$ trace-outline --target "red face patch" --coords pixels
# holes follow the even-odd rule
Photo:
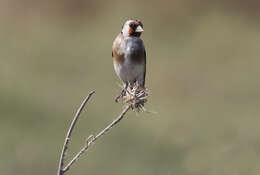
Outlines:
[[[130,35],[132,35],[134,32],[135,31],[131,28],[129,28],[128,33]]]

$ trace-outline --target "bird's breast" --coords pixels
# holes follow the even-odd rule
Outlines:
[[[113,47],[113,58],[116,71],[117,72],[125,71],[129,73],[129,71],[134,71],[135,67],[140,64],[141,65],[145,64],[145,61],[144,46],[141,38],[137,37],[125,37],[124,39],[122,35],[119,35],[114,42]]]
[[[144,52],[144,47],[142,42],[140,41],[142,40],[138,40],[136,41],[128,42],[128,43],[125,50],[125,54],[126,60],[139,64],[137,63],[140,63],[144,62],[145,57]]]

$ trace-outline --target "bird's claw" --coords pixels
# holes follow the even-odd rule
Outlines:
[[[121,95],[116,96],[115,99],[116,104],[118,102],[121,97],[122,99],[124,95],[125,96],[126,91],[127,90],[123,89],[120,94]]]
[[[117,103],[122,96],[121,94],[115,97],[115,102]]]

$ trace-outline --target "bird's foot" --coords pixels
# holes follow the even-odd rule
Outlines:
[[[123,89],[119,95],[115,97],[115,102],[117,103],[122,97],[123,99],[123,97],[126,93],[125,89]]]
[[[121,94],[117,96],[116,96],[114,100],[115,100],[116,104],[122,96]]]

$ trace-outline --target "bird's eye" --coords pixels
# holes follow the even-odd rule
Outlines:
[[[132,22],[130,25],[131,28],[134,28],[135,26],[134,22],[133,24]]]

